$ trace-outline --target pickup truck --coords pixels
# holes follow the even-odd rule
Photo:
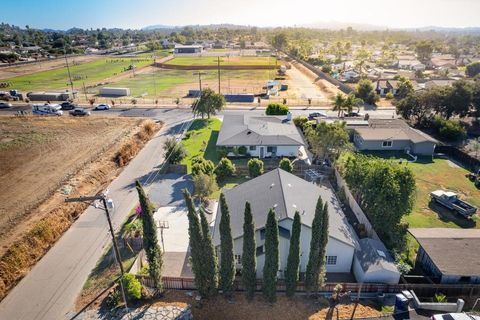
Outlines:
[[[430,193],[432,201],[436,202],[451,210],[458,212],[461,215],[465,217],[469,217],[475,214],[477,210],[477,208],[470,204],[466,202],[461,200],[456,193],[442,190],[437,190]]]

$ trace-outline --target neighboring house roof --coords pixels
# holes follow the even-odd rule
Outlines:
[[[276,169],[262,175],[230,189],[224,189],[223,192],[230,212],[232,236],[234,239],[243,236],[244,211],[246,202],[250,202],[254,223],[257,230],[265,227],[267,216],[270,209],[274,208],[279,221],[289,218],[293,220],[296,211],[300,211],[302,224],[311,227],[315,212],[316,204],[319,196],[328,203],[329,213],[329,236],[353,247],[357,246],[357,238],[352,228],[349,224],[335,196],[330,189],[324,186],[318,186],[281,169]],[[220,244],[219,226],[222,212],[218,210],[213,233],[213,244],[216,246]]]
[[[174,46],[175,49],[184,48],[203,48],[203,46],[201,45],[187,45],[175,44],[175,48]]]
[[[369,127],[359,127],[355,129],[358,135],[360,135],[364,141],[393,140],[409,140],[415,143],[428,142],[437,143],[437,141],[428,135],[411,127],[406,123],[399,119],[369,119]]]
[[[442,228],[414,228],[409,230],[439,270],[444,274],[462,276],[480,276],[480,229],[464,229]]]
[[[304,141],[298,129],[292,121],[286,121],[286,117],[272,116],[235,115],[225,115],[222,124],[217,141],[217,146],[254,146],[258,145],[269,146],[278,146],[283,145],[296,146],[305,145]]]
[[[393,259],[381,241],[368,238],[363,239],[359,240],[359,244],[360,248],[355,253],[356,257],[365,273],[370,272],[385,270],[398,273],[399,272],[395,264]]]
[[[452,84],[456,81],[454,80],[429,80],[431,81],[427,81],[425,84],[426,87],[439,86],[452,86]]]

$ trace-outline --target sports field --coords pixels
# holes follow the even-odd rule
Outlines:
[[[232,57],[220,57],[220,63],[223,65],[274,65],[277,63],[277,59],[274,57],[267,57],[259,56],[261,57],[251,56],[236,56]],[[217,57],[209,56],[196,56],[190,57],[180,56],[182,57],[177,57],[167,62],[167,64],[176,65],[187,66],[206,65],[217,65]]]
[[[155,96],[168,97],[182,97],[186,95],[189,89],[198,89],[199,86],[198,77],[193,71],[181,70],[174,70],[151,68],[134,76],[136,77],[129,77],[118,81],[113,84],[116,87],[125,87],[130,88],[132,97],[151,97]],[[243,93],[245,92],[252,93],[260,92],[267,81],[276,75],[274,70],[222,70],[220,74],[221,76],[221,86],[222,92]],[[204,71],[207,73],[202,76],[202,87],[210,87],[216,90],[218,85],[217,75],[217,71]]]

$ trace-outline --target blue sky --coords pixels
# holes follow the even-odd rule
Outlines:
[[[465,27],[480,26],[478,15],[480,11],[480,0],[327,0],[276,0],[272,1],[258,0],[91,0],[1,0],[0,21],[24,27],[26,25],[36,28],[68,29],[72,27],[91,28],[107,27],[138,28],[154,24],[173,25],[228,23],[248,25],[269,26],[303,25],[318,22],[334,21],[377,25],[393,27],[419,27],[426,26]]]

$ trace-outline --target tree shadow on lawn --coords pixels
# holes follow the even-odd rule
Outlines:
[[[217,130],[213,130],[209,138],[206,148],[204,152],[204,157],[206,160],[210,160],[216,165],[219,161],[220,159],[218,158],[217,149],[216,145],[219,133],[219,131]]]
[[[447,223],[452,222],[458,226],[462,228],[476,228],[476,221],[469,218],[465,218],[459,214],[444,207],[438,204],[433,201],[430,201],[428,206],[433,212],[437,214],[439,219],[443,222]]]

